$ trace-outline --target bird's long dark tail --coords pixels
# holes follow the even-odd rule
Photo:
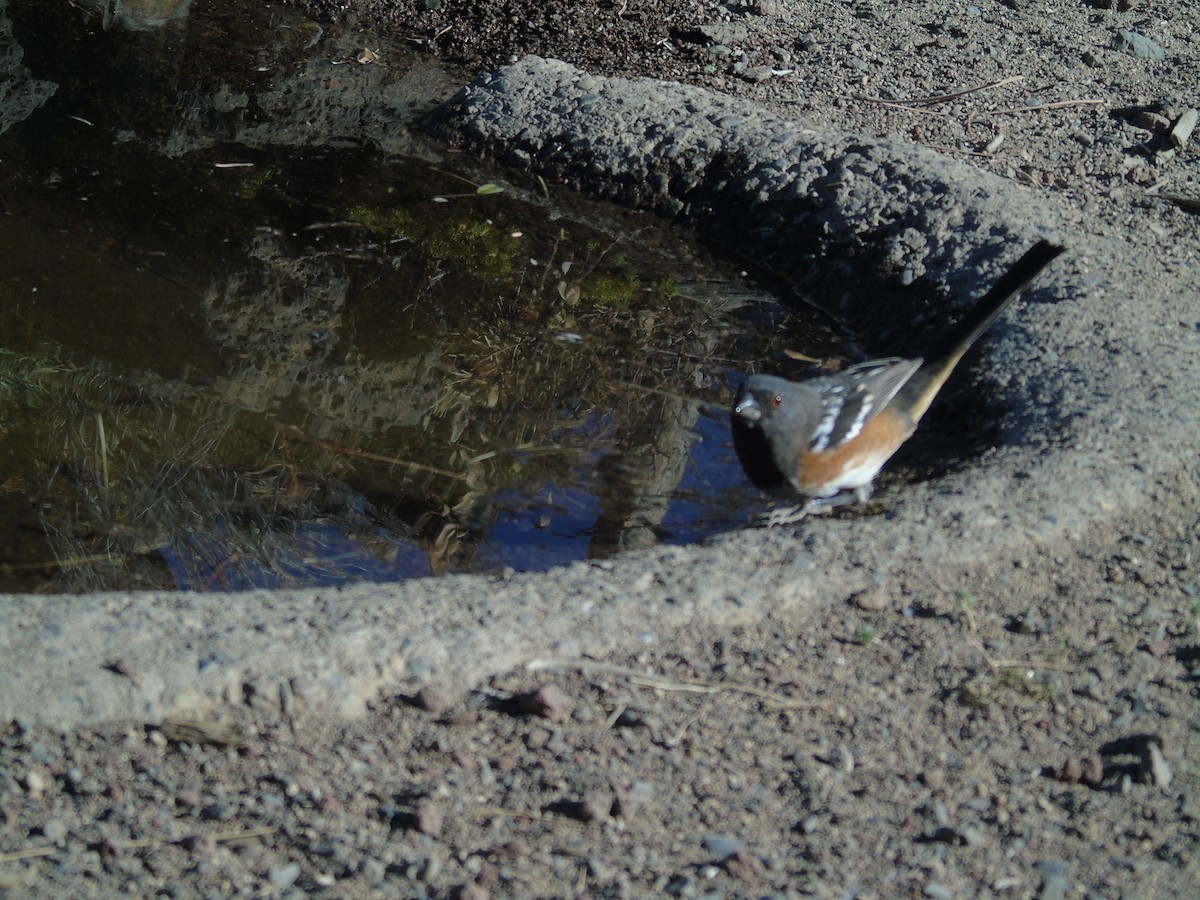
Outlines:
[[[902,391],[912,396],[912,419],[914,423],[921,418],[961,358],[1013,300],[1056,258],[1065,251],[1064,247],[1042,240],[1028,250],[992,287],[957,324],[941,345],[926,357],[921,367]]]

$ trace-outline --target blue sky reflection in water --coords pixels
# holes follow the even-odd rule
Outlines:
[[[454,75],[380,44],[382,65],[355,61],[361,39],[329,29],[315,32],[277,9],[218,16],[201,6],[159,30],[121,31],[64,4],[11,6],[12,85],[29,102],[0,116],[0,241],[10,257],[0,291],[0,450],[8,461],[0,505],[1,587],[8,590],[241,589],[400,579],[453,572],[536,569],[662,542],[689,541],[745,521],[756,494],[746,488],[731,450],[724,410],[742,360],[779,358],[783,347],[803,348],[806,327],[674,229],[643,215],[582,200],[522,173],[489,170],[412,136],[405,124],[453,88]]]

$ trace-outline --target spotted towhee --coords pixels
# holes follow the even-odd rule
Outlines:
[[[873,479],[885,463],[909,437],[962,356],[1020,292],[1065,249],[1043,240],[1026,252],[948,334],[941,348],[926,359],[888,358],[856,364],[838,373],[798,382],[761,374],[748,378],[731,412],[734,447],[750,480],[760,489],[797,494],[811,500],[799,513],[821,506],[837,505],[836,495],[849,490],[860,503],[870,498]]]

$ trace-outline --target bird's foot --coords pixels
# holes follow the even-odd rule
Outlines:
[[[758,517],[757,524],[767,528],[794,525],[802,521],[811,511],[811,501],[794,507],[777,508]]]
[[[842,492],[832,497],[810,498],[798,506],[774,509],[760,518],[759,523],[765,527],[782,527],[797,524],[810,515],[819,515],[828,514],[840,507],[868,502],[871,496],[871,491],[868,487]]]

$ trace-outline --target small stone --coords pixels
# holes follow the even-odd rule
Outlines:
[[[46,782],[43,776],[35,770],[28,770],[25,774],[18,779],[19,784],[30,794],[36,795],[41,793],[45,790]]]
[[[1171,641],[1168,639],[1162,639],[1149,642],[1145,645],[1146,651],[1153,657],[1161,657],[1169,653],[1171,648]]]
[[[501,775],[506,775],[514,770],[517,766],[519,762],[518,757],[511,753],[502,753],[495,761],[494,766],[495,770]]]
[[[545,746],[550,739],[551,735],[548,730],[539,727],[532,730],[524,736],[523,741],[526,747],[531,750],[537,750]]]
[[[1169,119],[1160,113],[1154,112],[1147,110],[1143,110],[1138,113],[1134,121],[1137,126],[1146,130],[1154,132],[1165,131],[1170,127],[1171,123]]]
[[[1042,882],[1041,889],[1038,895],[1038,900],[1064,900],[1071,887],[1071,870],[1068,864],[1059,860],[1043,860],[1035,863],[1035,868],[1042,874]]]
[[[1060,768],[1057,776],[1059,780],[1069,784],[1079,783],[1082,779],[1082,764],[1081,757],[1072,755],[1067,758]]]
[[[269,874],[269,879],[273,887],[277,888],[281,890],[291,887],[299,877],[301,873],[301,867],[298,862],[294,862],[271,870]]]
[[[1181,149],[1186,145],[1200,118],[1200,110],[1192,108],[1187,110],[1181,115],[1168,135],[1170,141],[1174,147]]]
[[[951,889],[935,881],[930,881],[924,887],[922,892],[925,897],[933,898],[933,900],[952,900],[954,893]]]
[[[468,727],[475,724],[479,719],[479,711],[471,709],[462,709],[451,713],[447,720],[449,724],[458,727]]]
[[[767,16],[778,16],[782,14],[785,8],[783,0],[755,0],[751,4],[751,8],[756,14]]]
[[[422,798],[417,804],[414,817],[417,831],[423,834],[436,837],[440,832],[444,824],[445,814],[441,806],[430,798]]]
[[[473,773],[479,769],[479,761],[471,754],[463,750],[456,750],[452,755],[454,762],[466,772]]]
[[[59,844],[63,842],[67,835],[68,831],[67,825],[60,819],[50,819],[42,826],[42,832],[46,839],[55,844]]]
[[[175,805],[182,809],[195,809],[203,806],[203,800],[201,795],[198,791],[190,789],[182,789],[176,793],[175,800]]]
[[[483,886],[473,882],[458,885],[451,893],[451,897],[455,900],[490,900],[490,892]]]
[[[889,593],[881,585],[856,593],[852,599],[854,606],[863,611],[881,611],[888,608],[892,603],[892,599]]]
[[[632,823],[643,802],[642,797],[634,785],[618,785],[614,790],[614,799],[611,814],[620,818],[628,825]]]
[[[1064,762],[1057,775],[1059,780],[1071,784],[1081,783],[1093,787],[1099,786],[1103,778],[1103,765],[1099,757],[1092,755],[1071,755]]]
[[[385,864],[379,860],[371,856],[365,856],[359,864],[359,870],[367,884],[374,886],[381,884],[385,879],[387,870]]]
[[[932,790],[939,790],[944,786],[946,778],[946,774],[944,770],[939,768],[931,768],[922,773],[921,778],[926,787]]]
[[[721,867],[727,872],[729,876],[737,880],[747,881],[759,879],[765,874],[766,868],[763,862],[755,855],[747,850],[742,849],[724,858],[721,863]]]
[[[1141,780],[1156,786],[1164,790],[1169,787],[1173,779],[1173,773],[1163,754],[1161,747],[1156,740],[1148,739],[1143,745],[1140,767]]]
[[[418,690],[413,699],[416,706],[421,709],[436,715],[439,714],[453,705],[454,699],[450,692],[438,685],[428,684]]]
[[[1074,131],[1071,136],[1073,140],[1085,147],[1090,147],[1094,145],[1095,139],[1091,133],[1083,128],[1079,128]]]
[[[1121,27],[1113,38],[1113,46],[1120,51],[1128,53],[1138,58],[1159,61],[1165,60],[1165,51],[1161,46],[1148,37]]]
[[[431,883],[437,880],[441,873],[443,864],[440,856],[432,855],[423,860],[418,870],[418,879],[426,883]]]
[[[599,788],[593,788],[584,792],[583,798],[579,805],[580,817],[583,821],[603,823],[609,820],[613,806],[613,796],[610,791]]]
[[[518,695],[516,701],[519,709],[523,712],[541,717],[558,724],[565,722],[573,709],[574,703],[557,685],[546,683],[533,690]]]
[[[601,885],[606,885],[614,880],[618,871],[614,866],[597,856],[592,856],[588,858],[587,865],[588,872],[592,880]]]
[[[740,852],[744,849],[744,842],[738,838],[726,835],[710,834],[703,837],[701,843],[705,851],[718,858],[723,859]]]
[[[760,83],[769,80],[773,74],[771,66],[755,66],[747,69],[742,73],[742,77],[749,81]]]

